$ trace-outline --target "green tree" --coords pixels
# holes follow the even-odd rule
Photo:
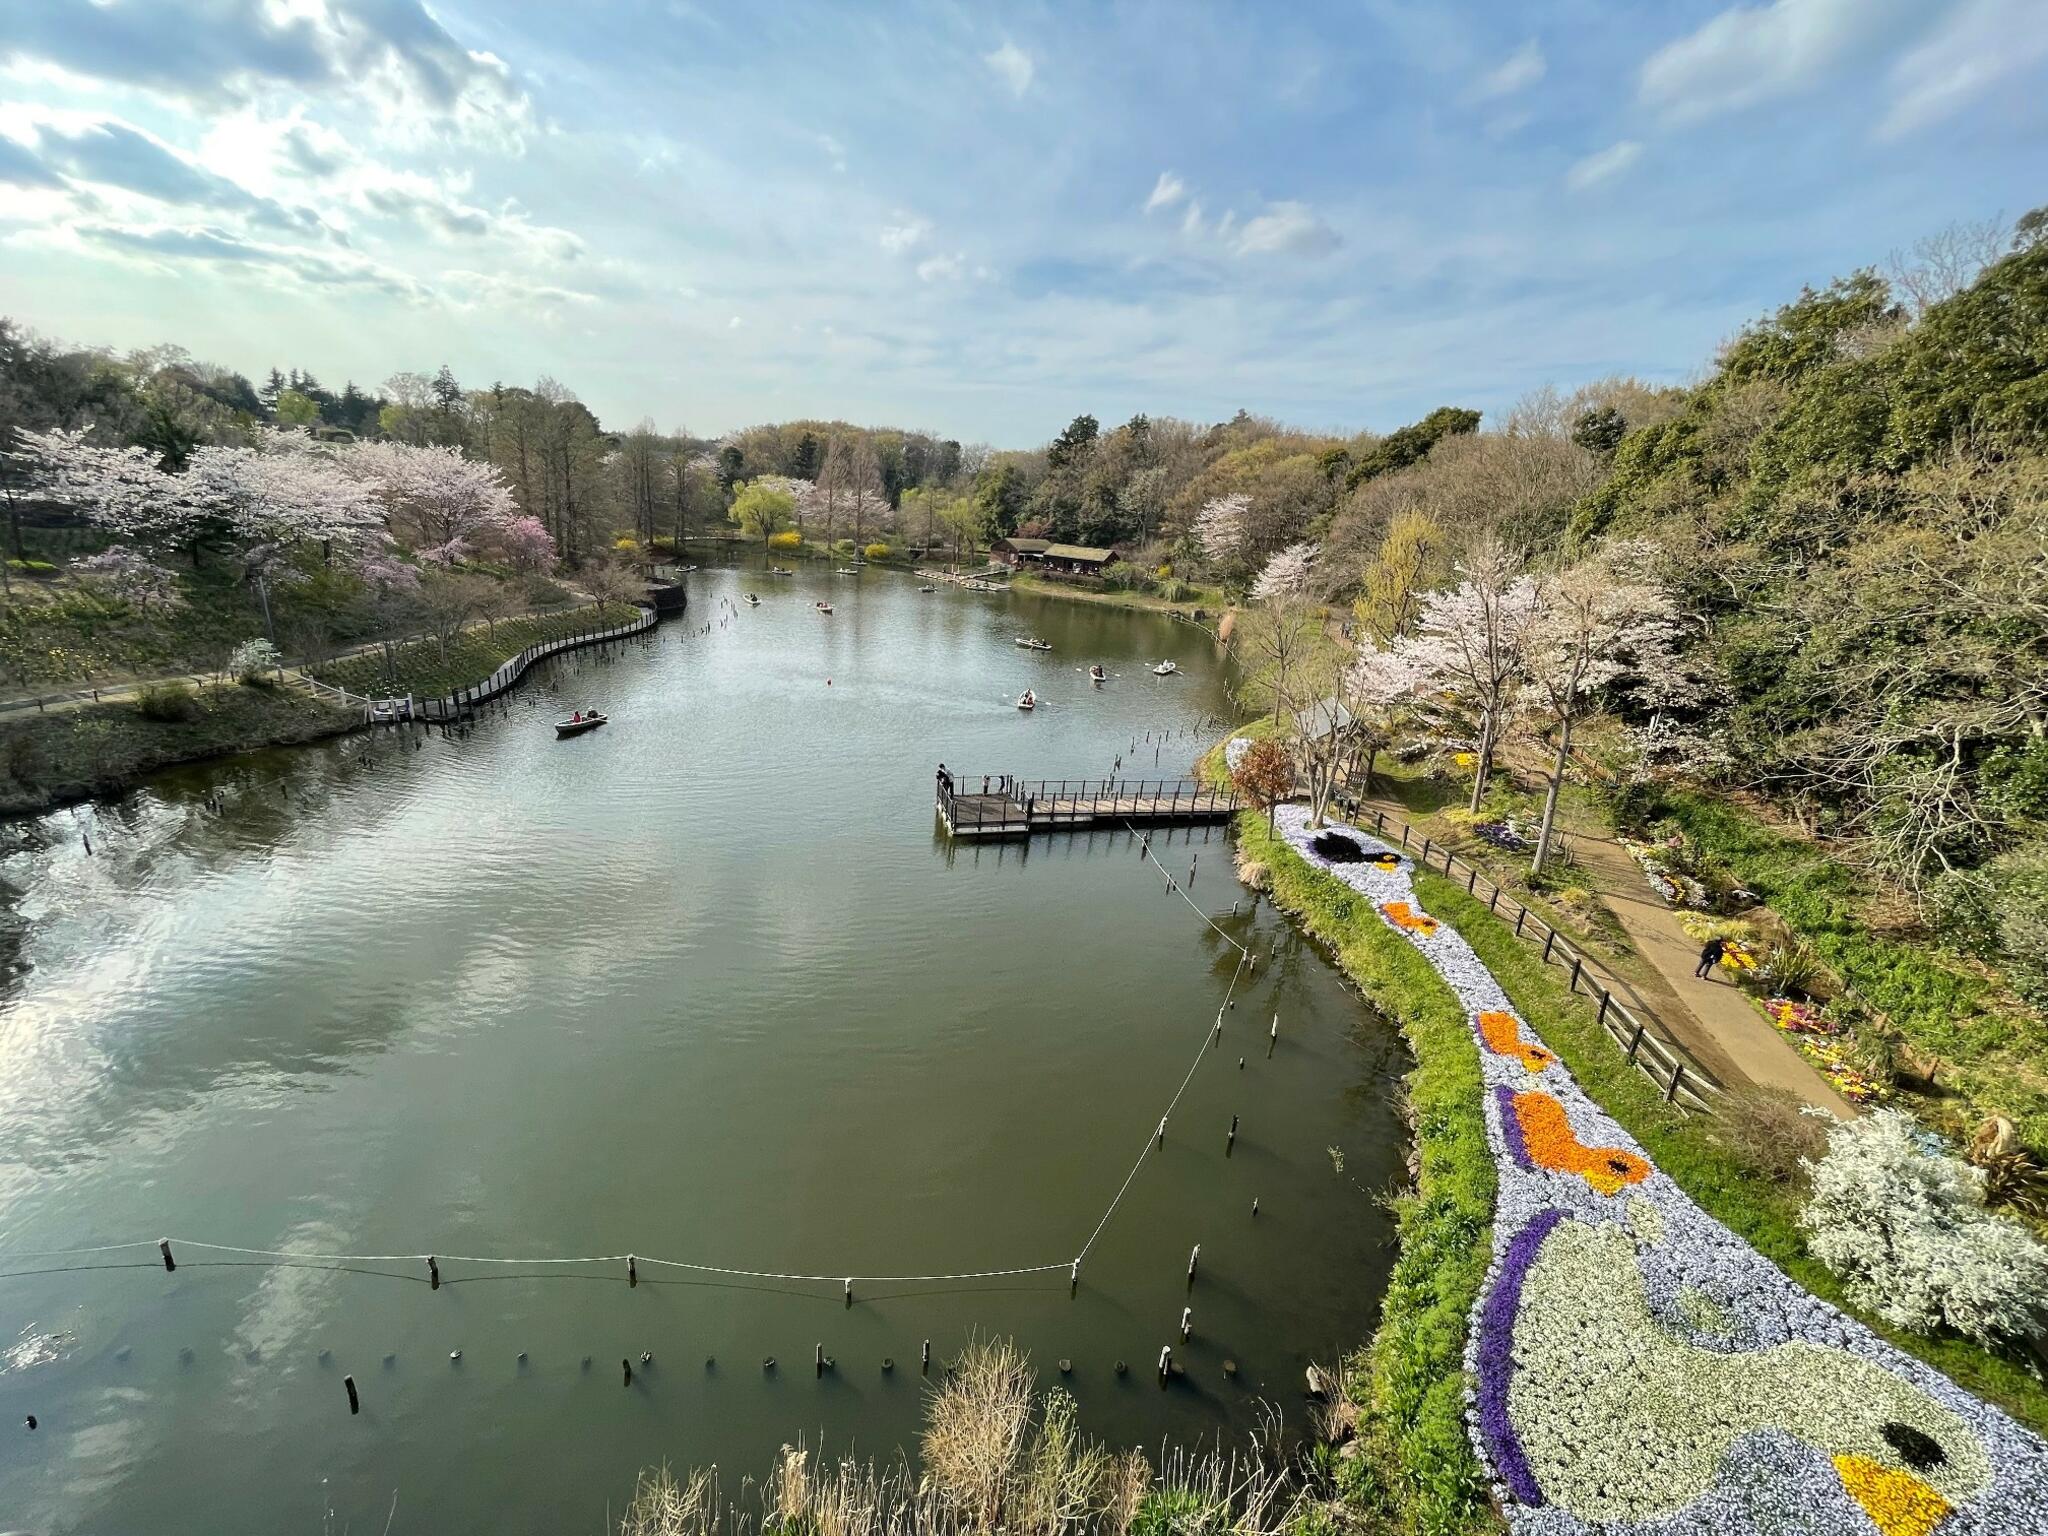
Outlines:
[[[315,401],[298,389],[287,389],[278,395],[274,408],[274,416],[280,426],[295,428],[309,428],[320,420],[320,411]]]
[[[734,499],[728,511],[728,517],[747,538],[761,538],[766,549],[768,539],[788,525],[795,507],[794,497],[779,488],[757,482],[736,484]]]

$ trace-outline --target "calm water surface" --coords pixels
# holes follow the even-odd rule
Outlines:
[[[185,1533],[381,1530],[396,1492],[394,1531],[597,1531],[645,1463],[719,1463],[731,1479],[762,1472],[784,1440],[887,1454],[916,1436],[921,1340],[942,1360],[974,1332],[1015,1335],[1049,1379],[1065,1357],[1087,1430],[1127,1444],[1239,1436],[1271,1401],[1299,1420],[1301,1368],[1364,1337],[1391,1257],[1374,1192],[1399,1166],[1395,1040],[1268,908],[1237,919],[1222,829],[1174,833],[1168,867],[1200,857],[1194,897],[1264,960],[1085,1267],[1077,1298],[1060,1273],[860,1286],[702,1275],[610,1264],[486,1266],[447,1257],[437,1292],[417,1261],[279,1263],[187,1247],[169,1275],[150,1250],[24,1257],[165,1236],[292,1253],[504,1256],[653,1255],[733,1268],[813,1274],[941,1274],[1065,1262],[1094,1228],[1212,1025],[1237,957],[1117,833],[950,846],[932,820],[933,767],[1050,777],[1183,771],[1226,693],[1207,637],[1164,619],[1049,599],[920,593],[902,574],[691,575],[691,615],[611,657],[563,661],[463,739],[366,736],[174,774],[122,802],[15,827],[1,870],[21,940],[0,1016],[0,1530]],[[603,731],[557,743],[548,722],[579,705],[613,713]],[[1161,1392],[1150,1365],[1171,1338],[1188,1374]],[[364,1412],[348,1416],[342,1376],[357,1378]],[[1027,629],[1055,643],[1049,655],[1013,646]],[[813,1377],[819,1341],[838,1368]]]

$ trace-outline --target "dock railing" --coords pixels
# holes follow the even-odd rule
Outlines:
[[[1218,790],[1193,779],[1103,779],[1021,780],[1010,774],[979,775],[954,774],[937,781],[938,806],[950,829],[957,834],[995,834],[1127,820],[1155,823],[1191,818],[1225,818],[1239,806],[1235,792]]]
[[[533,665],[555,654],[635,636],[652,628],[660,621],[655,608],[640,608],[635,618],[622,624],[584,631],[529,645],[499,665],[484,681],[441,697],[425,699],[406,697],[366,698],[325,683],[302,671],[295,680],[320,696],[335,698],[366,709],[370,720],[379,723],[408,720],[430,723],[447,723],[465,718],[477,705],[499,696],[516,684]]]
[[[1339,807],[1353,823],[1411,851],[1418,867],[1454,879],[1463,871],[1467,893],[1486,902],[1490,912],[1512,924],[1514,935],[1536,950],[1542,963],[1567,970],[1569,991],[1598,1001],[1596,1021],[1624,1052],[1626,1059],[1660,1088],[1664,1101],[1688,1110],[1710,1113],[1725,1088],[1671,1037],[1668,1030],[1645,1005],[1625,1003],[1614,991],[1623,985],[1600,961],[1587,955],[1535,911],[1494,882],[1479,866],[1426,837],[1417,845],[1410,825],[1375,809],[1369,819],[1357,804],[1340,800]]]

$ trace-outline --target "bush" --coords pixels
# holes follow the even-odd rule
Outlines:
[[[862,552],[865,559],[869,561],[880,561],[888,559],[893,552],[890,545],[884,542],[871,542],[865,546]]]
[[[144,718],[161,723],[174,723],[189,720],[196,714],[197,706],[191,690],[187,685],[177,682],[145,683],[137,692],[136,707]]]
[[[1883,1110],[1830,1128],[1828,1152],[1808,1166],[1813,1192],[1800,1217],[1814,1255],[1843,1279],[1850,1299],[1896,1326],[1924,1332],[1945,1328],[1992,1347],[2041,1333],[2040,1297],[2048,1296],[2048,1249],[2018,1224],[1984,1209],[1982,1173],[1947,1152],[1901,1111]]]
[[[787,552],[797,550],[804,543],[802,534],[796,530],[790,529],[780,531],[770,535],[766,542],[771,550]]]
[[[55,575],[58,568],[54,563],[35,559],[16,559],[10,558],[7,562],[8,568],[13,572],[41,577]]]
[[[262,685],[268,680],[266,675],[279,667],[281,660],[277,647],[267,639],[255,638],[243,642],[236,647],[229,658],[227,672],[245,685]]]

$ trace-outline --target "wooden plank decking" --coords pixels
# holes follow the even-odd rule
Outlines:
[[[1021,780],[1009,775],[958,775],[937,780],[937,808],[950,834],[956,837],[1025,837],[1036,831],[1117,823],[1148,824],[1221,821],[1237,810],[1236,796],[1189,779]]]

